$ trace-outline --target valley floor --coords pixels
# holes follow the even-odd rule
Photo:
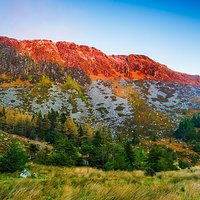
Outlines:
[[[146,177],[142,171],[106,171],[98,170],[93,168],[81,167],[68,168],[47,166],[30,164],[27,169],[32,173],[36,173],[37,177],[23,178],[19,178],[19,173],[21,172],[10,174],[0,174],[0,199],[3,200],[9,199],[18,200],[36,200],[45,199],[52,200],[56,199],[67,200],[144,200],[200,200],[200,167],[194,167],[190,169],[157,173],[157,175],[153,177]]]

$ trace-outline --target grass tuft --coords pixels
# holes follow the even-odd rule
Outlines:
[[[34,171],[39,176],[36,178],[31,178],[23,179],[18,177],[20,172],[11,174],[0,174],[0,199],[4,200],[7,199],[19,200],[50,199],[73,200],[132,200],[130,199],[139,200],[153,200],[151,199],[161,200],[165,199],[170,200],[196,200],[200,199],[200,186],[199,182],[200,172],[200,168],[196,167],[193,171],[186,169],[178,171],[160,172],[154,177],[145,177],[143,172],[139,171],[128,172],[126,171],[104,171],[86,167],[76,167],[70,168],[38,165],[34,164],[30,164],[29,170],[33,173]]]

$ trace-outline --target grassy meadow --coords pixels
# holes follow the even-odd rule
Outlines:
[[[19,171],[11,174],[0,174],[0,199],[3,200],[9,199],[18,200],[35,200],[46,199],[51,200],[55,199],[68,200],[148,200],[200,200],[200,167],[196,167],[177,171],[161,172],[153,177],[146,177],[142,171],[104,171],[92,168],[82,167],[67,168],[38,165],[34,164],[30,164],[28,168],[31,173],[36,173],[38,177],[19,178]]]

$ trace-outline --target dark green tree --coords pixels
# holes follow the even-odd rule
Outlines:
[[[112,143],[109,147],[109,151],[107,153],[107,160],[104,167],[107,170],[129,170],[133,167],[131,167],[129,161],[127,160],[127,156],[124,148],[123,145]]]
[[[126,142],[124,149],[125,149],[126,157],[128,162],[131,167],[132,168],[133,168],[135,160],[134,158],[134,154],[133,149],[131,143],[132,142]]]
[[[92,142],[95,147],[100,147],[103,142],[103,141],[100,131],[96,131]]]
[[[105,141],[102,137],[101,132],[99,129],[98,131],[96,131],[92,141],[93,149],[93,150],[94,151],[90,152],[90,157],[89,155],[90,159],[91,165],[96,167],[103,168],[105,163],[104,153],[105,151]]]
[[[194,128],[194,125],[191,120],[187,119],[186,119],[182,121],[181,121],[178,128],[174,133],[174,136],[179,139],[182,139],[184,141],[188,141],[195,140],[197,136],[196,132]]]
[[[72,166],[76,165],[79,155],[77,148],[72,144],[68,138],[64,136],[60,136],[56,141],[54,150],[49,156],[48,161],[49,159],[49,164],[61,166]]]
[[[8,146],[6,150],[5,155],[2,157],[0,157],[0,172],[14,172],[18,170],[22,170],[24,168],[27,161],[27,155],[21,144],[18,141],[14,140]]]
[[[191,118],[191,122],[195,125],[193,126],[200,128],[200,113],[193,115],[192,120]]]
[[[0,130],[6,130],[7,125],[6,124],[6,112],[5,107],[0,107]]]
[[[192,147],[192,149],[196,152],[200,153],[200,142],[195,142]]]
[[[154,146],[150,149],[150,151],[147,160],[147,167],[151,169],[156,172],[163,171],[174,170],[176,169],[176,165],[175,167],[174,163],[176,159],[176,153],[170,149],[164,147]]]
[[[143,148],[138,148],[140,149],[135,149],[133,150],[134,158],[134,167],[133,165],[134,169],[142,170],[145,170],[146,169],[147,161],[147,157],[145,152]]]
[[[56,127],[56,123],[58,115],[59,116],[58,112],[53,110],[52,108],[50,112],[48,112],[47,117],[49,120],[50,126],[50,130],[54,130]]]

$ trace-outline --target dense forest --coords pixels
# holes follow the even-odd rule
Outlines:
[[[125,141],[117,134],[112,134],[110,130],[106,127],[99,125],[92,127],[87,123],[82,124],[78,124],[71,118],[64,113],[58,113],[53,110],[44,116],[40,113],[33,115],[12,109],[1,107],[0,110],[0,129],[5,132],[12,133],[35,140],[39,140],[45,142],[51,147],[40,148],[36,145],[30,145],[29,149],[25,152],[20,144],[14,141],[5,149],[5,153],[0,159],[0,171],[14,171],[24,167],[28,159],[36,163],[48,165],[65,166],[90,166],[100,168],[106,170],[132,170],[136,169],[145,170],[147,175],[153,175],[157,172],[161,171],[174,170],[179,168],[183,168],[188,166],[187,164],[180,160],[177,166],[177,157],[176,152],[168,148],[155,145],[153,145],[147,148],[140,143],[140,135],[134,134],[129,139]],[[197,131],[200,126],[200,114],[196,114],[192,118],[181,121],[179,127],[173,132],[174,136],[188,142],[192,142],[193,148],[196,152],[200,152],[200,133]],[[151,140],[157,140],[153,136]],[[13,160],[13,154],[16,159]]]
[[[182,140],[186,142],[192,143],[192,147],[194,151],[199,152],[200,152],[200,113],[193,115],[192,118],[188,119],[184,119],[184,120],[180,122],[179,126],[175,132],[174,131],[174,136],[177,138]]]

